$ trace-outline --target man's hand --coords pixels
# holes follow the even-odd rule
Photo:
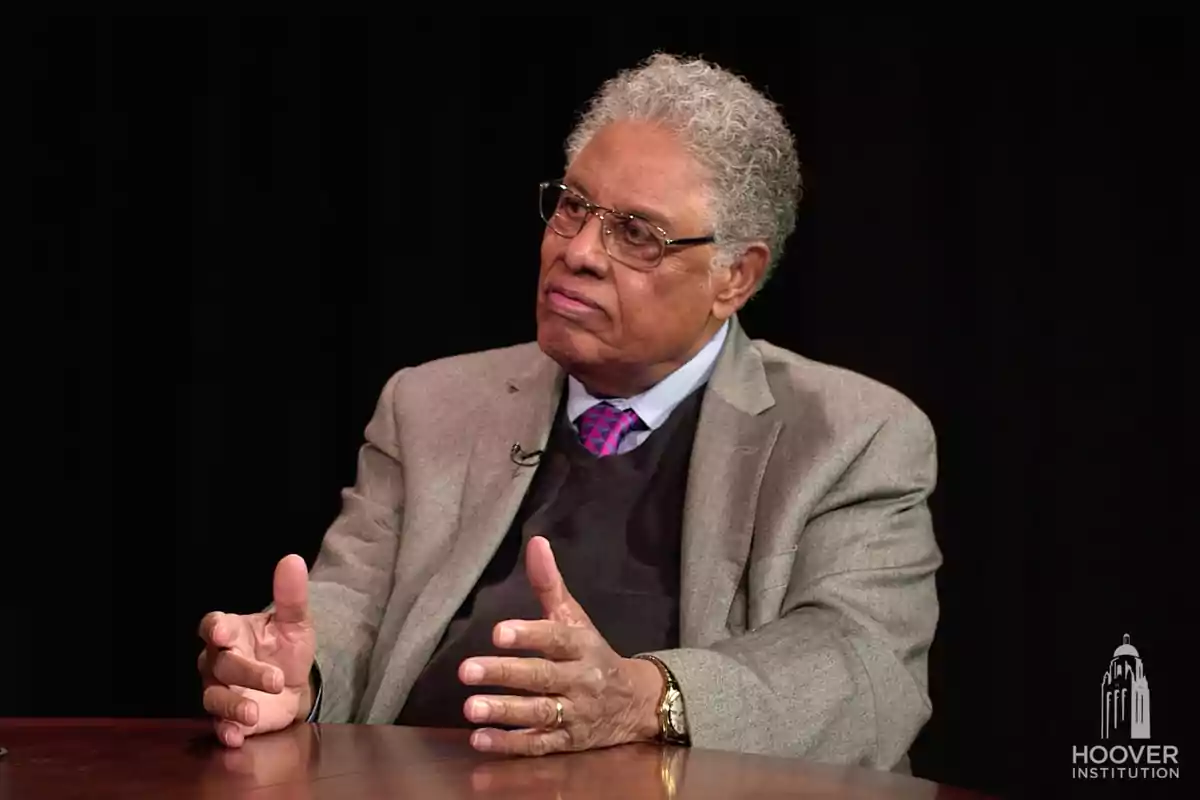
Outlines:
[[[526,566],[529,580],[545,611],[545,619],[534,621],[508,620],[497,625],[493,635],[497,647],[541,651],[547,658],[475,657],[462,662],[458,677],[467,685],[501,686],[534,693],[535,697],[474,695],[465,702],[464,713],[471,722],[519,727],[515,732],[486,727],[473,733],[471,744],[481,751],[528,755],[591,749],[653,739],[658,735],[657,708],[663,685],[659,670],[649,662],[623,658],[610,648],[581,607],[568,592],[555,563],[548,541],[534,536],[526,551]],[[557,727],[558,702],[562,707],[562,725]]]
[[[247,736],[281,729],[308,715],[312,702],[309,677],[315,654],[315,629],[309,614],[307,594],[308,567],[300,556],[290,555],[279,561],[274,574],[273,612],[244,615],[211,612],[202,619],[198,633],[207,645],[197,661],[202,680],[204,708],[215,717],[216,735],[229,747],[240,747]]]

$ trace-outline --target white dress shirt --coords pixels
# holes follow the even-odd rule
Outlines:
[[[572,376],[568,377],[567,413],[572,424],[578,431],[578,418],[595,404],[606,401],[619,410],[634,409],[646,427],[630,431],[619,444],[618,453],[625,453],[637,447],[655,430],[661,426],[675,408],[695,390],[709,379],[728,332],[729,324],[728,319],[707,344],[690,360],[646,391],[630,398],[598,398],[591,396],[579,381]]]

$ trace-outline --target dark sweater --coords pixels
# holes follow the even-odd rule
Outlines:
[[[598,458],[581,446],[575,431],[562,409],[531,486],[511,528],[471,593],[466,598],[412,689],[396,724],[431,727],[470,727],[463,713],[463,702],[473,694],[523,694],[507,688],[463,685],[456,674],[462,661],[471,656],[500,655],[544,657],[539,653],[502,650],[492,645],[493,626],[507,619],[542,619],[545,615],[525,575],[524,548],[534,534],[548,538],[569,593],[579,602],[611,647],[622,656],[678,647],[680,552],[683,503],[693,439],[703,393],[702,386],[679,404],[662,426],[630,452]]]

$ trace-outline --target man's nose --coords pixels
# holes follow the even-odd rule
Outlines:
[[[608,267],[608,256],[603,243],[603,228],[604,222],[594,215],[590,215],[580,232],[568,242],[565,260],[567,265],[573,271],[591,271],[601,275]]]

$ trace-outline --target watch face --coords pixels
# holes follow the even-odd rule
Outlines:
[[[686,730],[686,725],[682,700],[681,695],[675,695],[670,702],[668,711],[669,723],[672,729],[677,732],[682,733]]]

